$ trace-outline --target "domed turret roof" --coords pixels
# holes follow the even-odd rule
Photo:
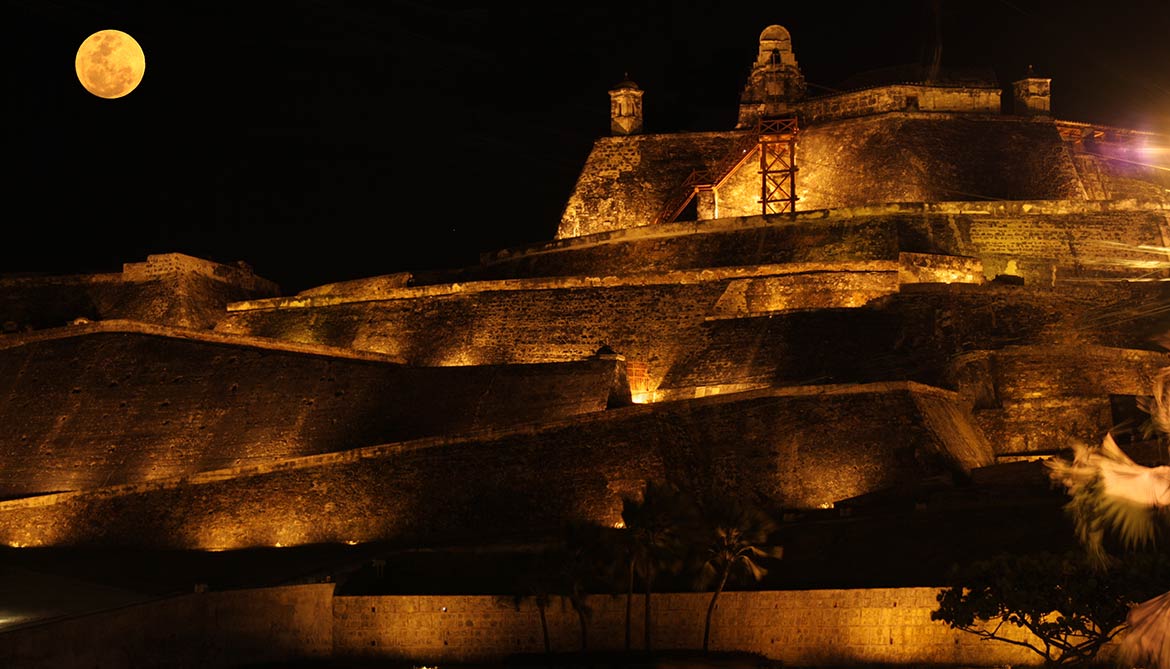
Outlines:
[[[640,90],[639,86],[629,78],[628,73],[627,73],[622,81],[614,86],[613,90],[629,89],[634,90]]]
[[[790,41],[790,34],[784,26],[776,25],[770,25],[760,34],[760,41]]]

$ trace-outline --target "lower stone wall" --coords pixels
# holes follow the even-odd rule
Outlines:
[[[141,669],[145,667],[165,667],[172,669],[237,666],[255,663],[328,658],[332,652],[333,583],[206,593],[197,593],[80,617],[0,632],[0,666],[24,669],[66,669],[76,667],[100,667],[104,669]]]
[[[509,596],[333,596],[333,583],[195,594],[0,632],[0,666],[28,669],[187,667],[221,667],[316,660],[409,662],[418,664],[495,663],[517,653],[540,653],[545,651],[540,612],[531,599],[516,600]],[[861,663],[900,666],[968,667],[1041,666],[1039,655],[1021,646],[984,641],[929,618],[936,605],[937,587],[741,592],[723,592],[712,617],[710,650],[758,653],[787,667],[854,666]],[[660,650],[700,649],[710,592],[657,594],[652,597],[651,647]],[[622,650],[625,637],[625,600],[623,596],[591,595],[585,632],[588,650]],[[581,627],[577,615],[565,598],[553,597],[544,610],[551,652],[571,652],[581,649]],[[643,597],[634,596],[630,629],[633,649],[643,649]],[[1013,638],[1023,641],[1025,635],[1012,628]],[[1114,648],[1108,646],[1100,657],[1107,658]]]
[[[1131,350],[1083,345],[1015,346],[996,351],[975,352],[957,359],[953,368],[959,393],[970,403],[975,420],[999,456],[1016,456],[1071,447],[1073,443],[1100,444],[1106,430],[1131,429],[1137,426],[1125,424],[1127,416],[1114,415],[1110,398],[1132,398],[1152,394],[1156,376],[1170,367],[1170,354],[1164,352]]]
[[[421,661],[425,663],[496,662],[514,653],[538,653],[544,650],[539,611],[530,600],[485,596],[416,596],[332,597],[332,583],[198,594],[0,633],[0,665],[30,669],[76,667],[208,667],[329,658]],[[792,666],[861,662],[984,665],[1036,665],[1031,652],[1004,644],[984,643],[929,619],[937,591],[932,588],[723,593],[713,617],[710,649],[758,653]],[[659,649],[699,649],[709,593],[656,594],[652,600],[652,647]],[[620,650],[624,644],[624,598],[592,595],[586,631],[590,650]],[[566,600],[554,597],[545,612],[552,651],[563,652],[580,649],[580,620]],[[635,597],[630,625],[635,649],[642,646],[643,599]]]
[[[808,509],[935,476],[970,470],[991,463],[991,450],[974,431],[959,432],[939,407],[950,404],[959,412],[955,393],[910,383],[773,389],[611,410],[542,425],[415,441],[291,459],[253,467],[204,472],[176,479],[0,502],[0,541],[15,546],[101,545],[209,549],[381,540],[420,544],[559,532],[566,521],[583,520],[610,526],[619,519],[622,493],[639,491],[645,479],[668,479],[698,495],[706,485],[729,486],[777,507]]]
[[[616,361],[593,358],[554,364],[423,368],[398,365],[381,356],[363,356],[311,346],[296,347],[110,321],[0,338],[0,486],[0,498],[156,481],[206,471],[261,465],[290,457],[326,453],[432,435],[458,433],[604,411],[615,383]]]
[[[711,623],[710,650],[758,653],[789,666],[849,666],[858,663],[961,665],[967,666],[1038,665],[1039,656],[1021,647],[983,641],[929,618],[937,604],[935,588],[893,589],[727,592],[720,597]],[[433,596],[400,597],[374,596],[366,597],[339,597],[334,600],[334,645],[336,658],[371,660],[410,660],[427,664],[495,662],[515,653],[540,653],[545,651],[539,610],[531,600],[514,601],[511,597]],[[656,649],[701,649],[708,593],[655,594],[652,599],[651,646]],[[585,630],[589,650],[622,650],[625,637],[625,600],[623,596],[595,595],[586,599],[591,611]],[[581,648],[579,617],[566,600],[555,596],[545,610],[551,651],[570,652]],[[634,650],[643,648],[643,597],[634,596],[630,633]]]

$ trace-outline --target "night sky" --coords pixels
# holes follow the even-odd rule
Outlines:
[[[1038,75],[1053,78],[1053,108],[1058,118],[1170,133],[1170,1],[1150,0],[1094,3],[987,0],[828,2],[656,2],[528,3],[287,0],[283,2],[7,0],[9,91],[5,93],[6,221],[0,248],[0,274],[107,272],[152,253],[181,252],[223,262],[245,261],[290,293],[319,284],[401,271],[465,265],[485,251],[550,239],[593,140],[609,133],[607,90],[628,75],[643,88],[647,132],[729,130],[735,125],[738,96],[756,53],[758,34],[772,22],[788,27],[811,95],[830,93],[851,75],[868,70],[926,61],[939,38],[944,67],[990,67],[1006,87],[1032,63]],[[134,35],[147,55],[142,85],[125,98],[104,101],[83,90],[74,73],[75,51],[88,34],[109,27]]]

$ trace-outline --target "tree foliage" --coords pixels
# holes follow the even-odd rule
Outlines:
[[[629,580],[627,594],[626,625],[627,649],[629,648],[630,606],[635,575],[641,576],[644,587],[644,649],[651,650],[651,630],[652,620],[650,599],[655,579],[660,572],[678,573],[681,569],[687,546],[687,529],[693,525],[694,507],[693,502],[672,483],[649,480],[641,498],[627,497],[623,499],[622,517],[624,528]]]
[[[767,545],[771,531],[775,531],[775,524],[768,515],[750,503],[735,497],[721,496],[707,499],[701,506],[701,521],[697,544],[702,556],[697,581],[700,588],[715,586],[706,614],[702,649],[708,651],[711,622],[718,598],[732,577],[749,577],[758,583],[768,571],[761,563],[762,558],[781,558],[781,548]]]
[[[1063,554],[1000,555],[990,560],[975,562],[953,572],[951,585],[938,594],[939,607],[930,615],[933,619],[984,638],[1026,647],[1043,657],[1048,666],[1070,666],[1090,661],[1111,640],[1125,629],[1126,617],[1132,604],[1147,599],[1160,592],[1170,580],[1170,558],[1164,553],[1132,553],[1125,562],[1114,561],[1103,569],[1080,552]],[[1024,628],[1034,637],[1018,638],[1008,633],[1011,627]]]

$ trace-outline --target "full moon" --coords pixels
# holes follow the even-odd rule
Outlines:
[[[135,39],[128,34],[117,30],[102,30],[91,35],[83,41],[77,52],[75,63],[77,77],[84,88],[92,94],[102,98],[111,99],[123,97],[135,89],[143,78],[145,67],[144,53]]]

